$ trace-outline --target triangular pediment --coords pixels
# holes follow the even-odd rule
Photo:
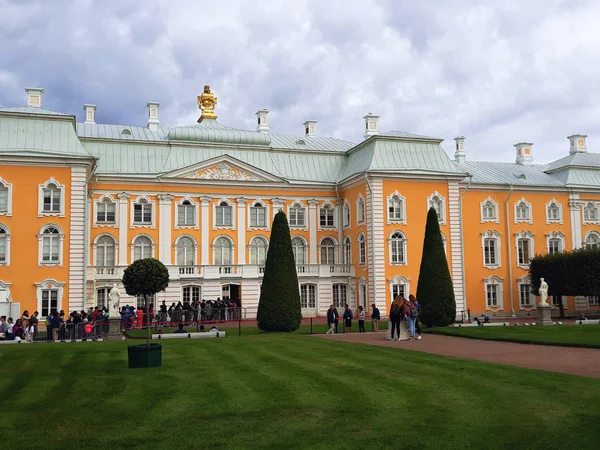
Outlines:
[[[201,180],[222,181],[261,182],[285,182],[285,180],[256,167],[228,155],[222,155],[196,164],[167,173],[165,177],[172,178],[195,179]]]

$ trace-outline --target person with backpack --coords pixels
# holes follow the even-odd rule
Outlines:
[[[346,333],[350,333],[351,331],[353,314],[351,310],[350,309],[348,304],[345,304],[345,308],[343,316],[345,324],[346,332]]]
[[[409,330],[409,340],[414,340],[415,326],[415,317],[414,319],[415,310],[414,305],[409,301],[405,298],[402,299],[403,303],[402,308],[403,315],[406,319],[408,324]]]
[[[401,297],[397,296],[395,300],[392,303],[389,316],[391,327],[391,340],[399,341],[400,337],[401,308],[402,302]],[[394,333],[396,330],[396,339],[394,339]]]
[[[371,316],[373,328],[374,333],[379,331],[379,322],[381,318],[379,309],[376,306],[376,304],[372,304],[372,312]]]
[[[410,296],[409,294],[409,299],[412,304],[414,308],[413,311],[413,315],[415,326],[415,330],[418,335],[417,340],[421,340],[422,339],[421,334],[421,330],[419,324],[420,305],[417,300],[415,296],[411,294]]]

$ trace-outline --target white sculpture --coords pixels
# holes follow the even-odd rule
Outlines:
[[[544,280],[544,278],[540,278],[539,296],[541,297],[540,304],[542,306],[550,306],[547,302],[548,294],[548,285]]]
[[[110,317],[120,317],[120,293],[117,284],[113,284],[113,285],[109,293],[109,309]]]

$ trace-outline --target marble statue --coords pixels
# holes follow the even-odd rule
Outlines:
[[[548,293],[548,285],[544,280],[544,278],[540,278],[540,286],[538,291],[539,293],[540,299],[541,297],[540,304],[542,306],[549,306],[548,301],[547,303]]]
[[[113,285],[109,293],[109,311],[110,317],[120,317],[120,293],[117,284],[113,284]]]

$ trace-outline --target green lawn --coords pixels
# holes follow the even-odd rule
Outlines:
[[[556,325],[552,326],[538,326],[474,327],[450,327],[438,328],[423,330],[429,333],[442,334],[469,338],[546,345],[594,348],[600,348],[600,325],[579,325],[575,326],[565,325]]]
[[[411,351],[331,341],[317,337],[275,334],[236,338],[163,341],[163,367],[152,369],[127,369],[126,342],[46,344],[1,346],[0,389],[5,406],[2,421],[2,440],[9,449],[54,448],[273,448],[322,449],[343,448],[545,448],[597,448],[600,437],[600,392],[597,379],[550,373],[436,356]]]

